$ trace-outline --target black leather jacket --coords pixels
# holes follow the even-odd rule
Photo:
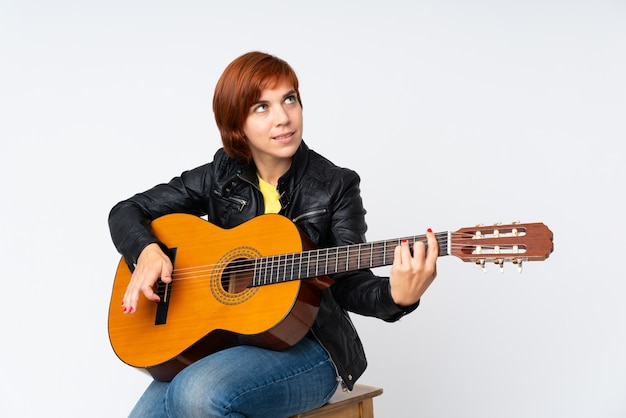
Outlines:
[[[264,203],[254,168],[238,165],[221,149],[216,152],[213,162],[183,173],[166,184],[162,184],[119,203],[110,211],[109,224],[114,244],[131,269],[144,247],[157,241],[150,231],[149,221],[169,213],[186,213],[208,217],[208,221],[223,228],[234,227],[264,212]],[[339,246],[364,242],[367,227],[359,188],[360,178],[354,171],[338,167],[310,149],[302,142],[287,173],[278,180],[278,191],[281,197],[281,214],[292,220],[313,242],[318,248]],[[350,390],[365,370],[367,363],[362,344],[347,311],[379,318],[389,322],[394,321],[416,308],[417,304],[407,308],[398,307],[391,298],[388,278],[375,276],[369,269],[333,275],[334,285],[323,291],[317,317],[311,331],[328,352],[344,385]]]

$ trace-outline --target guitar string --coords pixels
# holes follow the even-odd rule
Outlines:
[[[348,264],[350,259],[364,258],[369,258],[370,262],[359,268],[371,268],[388,265],[388,261],[381,265],[377,264],[382,259],[381,257],[392,259],[395,247],[403,240],[407,239],[412,243],[418,241],[426,242],[426,236],[409,237],[351,245],[329,249],[318,249],[306,250],[301,252],[271,255],[258,258],[233,260],[225,265],[221,263],[215,263],[174,269],[173,275],[177,281],[197,279],[214,276],[215,267],[223,267],[220,277],[236,274],[231,283],[235,286],[243,284],[248,285],[254,278],[254,272],[261,269],[271,275],[278,273],[279,277],[266,278],[263,284],[277,283],[300,279],[292,275],[295,273],[308,271],[310,277],[322,276],[336,273],[328,267],[329,263],[339,271],[357,270],[355,262]],[[483,255],[497,255],[513,257],[515,253],[492,254],[488,252],[495,250],[495,246],[486,246],[477,244],[456,244],[452,241],[451,250],[467,249],[473,247],[481,247],[484,252]],[[464,233],[450,233],[451,237],[456,239],[473,237],[475,235]],[[435,233],[438,239],[447,238],[449,233]],[[354,247],[354,253],[347,254],[346,249]],[[291,265],[308,266],[290,269]],[[311,269],[316,269],[315,274],[311,274]],[[371,261],[376,261],[375,265],[370,266]],[[289,274],[285,274],[285,269],[289,269]],[[349,268],[337,268],[341,265]],[[280,277],[281,269],[284,277]],[[353,254],[359,254],[358,258]],[[198,285],[204,285],[201,281]],[[320,264],[325,267],[319,268]],[[308,257],[302,255],[307,253]],[[260,262],[260,267],[256,264]]]
[[[337,251],[328,251],[328,249],[318,249],[308,250],[301,252],[270,255],[257,258],[233,260],[226,264],[223,271],[225,273],[235,272],[242,273],[247,273],[259,268],[270,270],[280,266],[295,264],[305,264],[314,265],[322,263],[325,264],[344,265],[350,259],[356,259],[353,253],[349,254],[345,251],[349,246],[343,247],[336,247]],[[364,255],[369,254],[371,258],[378,262],[381,256],[386,254],[391,257],[395,248],[396,244],[395,240],[381,242],[385,248],[378,248],[374,245],[365,244],[355,245],[360,248],[355,250],[362,259]],[[173,272],[181,276],[187,274],[212,270],[216,267],[225,263],[215,263],[182,268],[178,268]],[[465,244],[453,244],[452,249],[466,249],[473,246]],[[486,246],[474,245],[474,247],[481,247],[484,251],[494,250],[496,246]],[[249,270],[242,269],[247,263],[250,267]],[[257,268],[255,263],[259,261],[263,264]],[[388,248],[390,244],[394,247],[391,249]],[[367,266],[365,267],[375,267],[380,265]],[[338,271],[344,271],[337,267]]]
[[[203,272],[212,271],[217,267],[223,266],[222,273],[228,274],[237,273],[244,274],[258,270],[271,271],[289,266],[302,266],[310,268],[317,268],[316,274],[310,274],[309,277],[359,269],[359,264],[355,260],[359,257],[351,257],[339,252],[330,254],[324,252],[320,254],[315,250],[307,252],[266,256],[258,258],[232,260],[228,263],[218,263],[175,269],[173,273],[180,278]],[[387,251],[381,250],[360,250],[360,258],[371,259],[362,264],[361,268],[372,268],[390,265],[391,261],[382,261],[383,257],[390,260],[393,258],[394,248]],[[490,246],[474,246],[481,248],[482,253],[473,255],[477,256],[495,256],[512,257],[516,255],[523,255],[523,253],[505,252],[496,252],[496,247]],[[469,245],[460,245],[456,248],[453,244],[453,249],[470,249]],[[298,271],[302,273],[303,267],[298,267]]]
[[[404,239],[411,240],[414,242],[419,241],[426,242],[425,236],[416,236],[414,237],[399,238],[390,240],[377,241],[365,243],[355,244],[331,248],[324,248],[304,250],[300,252],[268,255],[257,258],[260,259],[266,259],[289,255],[319,252],[329,252],[337,248],[337,252],[341,249],[356,247],[374,247],[380,245],[387,245],[391,244],[395,245],[399,245],[400,241]],[[202,268],[212,268],[220,263],[214,263],[212,264],[201,265],[182,268],[176,268],[175,272],[182,272],[189,269]],[[446,238],[448,234],[446,233],[438,233],[440,237]],[[248,260],[254,260],[253,258]]]
[[[287,253],[268,255],[257,258],[234,260],[230,261],[227,265],[231,266],[240,262],[244,263],[247,261],[253,263],[257,260],[271,260],[272,263],[278,264],[281,262],[275,260],[280,257],[297,257],[302,258],[303,253],[311,255],[316,253],[316,260],[308,259],[312,263],[321,261],[324,258],[319,256],[320,253],[329,253],[338,254],[341,261],[345,260],[346,254],[342,254],[346,249],[360,247],[354,251],[360,254],[364,252],[362,248],[371,247],[376,255],[378,250],[382,253],[389,252],[387,247],[391,244],[395,248],[403,239],[426,242],[425,237],[420,236],[416,237],[410,237],[381,241],[349,245],[331,248],[324,248],[304,250],[300,252]],[[221,263],[208,264],[181,268],[176,268],[174,272],[180,274],[186,274],[188,270],[203,269],[212,269],[216,266],[220,265]],[[240,266],[234,266],[229,268],[241,272]],[[441,237],[447,237],[447,233],[440,233]],[[382,249],[375,249],[379,246],[386,246]],[[268,268],[266,263],[262,268]],[[347,257],[353,257],[352,253]],[[228,267],[223,271],[227,272]]]

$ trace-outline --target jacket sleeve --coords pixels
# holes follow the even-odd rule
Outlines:
[[[401,307],[394,302],[391,296],[389,278],[375,275],[369,268],[358,271],[338,274],[332,276],[336,283],[331,287],[334,298],[346,310],[363,315],[376,317],[389,322],[393,322],[416,309],[419,303],[406,307]],[[348,171],[348,175],[343,177],[340,191],[336,198],[332,213],[332,234],[336,245],[347,245],[365,242],[365,235],[367,228],[365,220],[365,211],[360,193],[360,177],[354,172]]]
[[[204,207],[202,203],[202,198],[210,186],[210,171],[212,162],[203,166],[185,172],[164,184],[160,184],[142,193],[137,194],[115,205],[110,212],[108,220],[111,237],[116,248],[124,258],[127,264],[132,271],[141,251],[148,245],[152,243],[158,243],[162,245],[156,237],[152,234],[150,225],[152,220],[169,213],[187,213],[199,216],[204,215]]]

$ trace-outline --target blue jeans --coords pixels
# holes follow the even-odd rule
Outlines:
[[[297,344],[283,351],[274,351],[248,346],[238,346],[214,353],[185,368],[170,382],[152,381],[130,414],[131,418],[184,417],[211,417],[252,418],[256,417],[275,418],[288,417],[320,406],[327,402],[334,393],[338,384],[335,368],[326,352],[315,339],[308,336]]]

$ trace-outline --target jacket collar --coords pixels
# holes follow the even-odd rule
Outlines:
[[[292,164],[286,173],[279,179],[277,189],[279,193],[281,206],[284,209],[290,204],[290,197],[299,181],[305,173],[308,164],[309,154],[309,148],[303,140],[293,157]],[[247,165],[239,165],[237,172],[237,177],[242,180],[253,185],[258,188],[258,179],[254,163]]]
[[[291,166],[285,174],[279,179],[278,184],[279,191],[280,190],[285,187],[293,186],[293,182],[295,182],[302,177],[307,167],[309,155],[309,147],[302,141],[293,158]],[[254,164],[247,165],[239,165],[237,171],[237,177],[247,182],[258,186],[258,180]]]
[[[281,183],[286,185],[290,182],[296,181],[302,177],[306,169],[308,161],[309,155],[309,148],[303,140],[293,157],[291,166],[285,174],[279,179],[278,184],[280,190]]]

